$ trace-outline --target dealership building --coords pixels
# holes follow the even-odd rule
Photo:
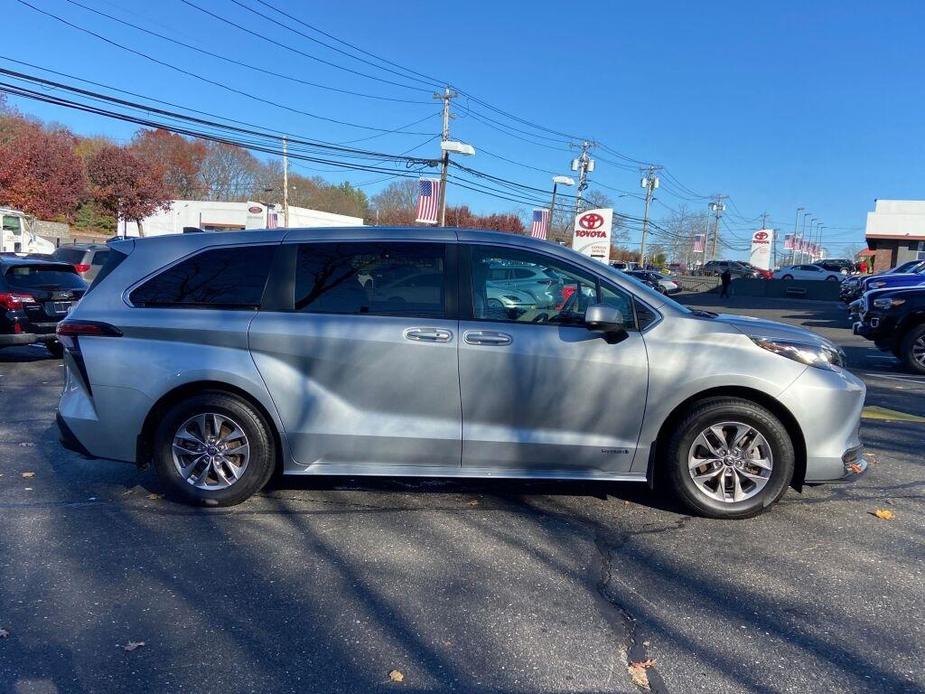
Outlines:
[[[925,259],[925,201],[899,200],[875,200],[875,210],[867,213],[866,240],[874,264],[872,269],[877,272],[891,268],[910,260]]]
[[[258,202],[241,202],[172,200],[168,209],[160,211],[142,220],[144,236],[157,236],[166,234],[181,233],[188,227],[212,231],[227,231],[284,227],[302,228],[307,227],[350,227],[363,225],[362,218],[326,212],[293,206],[289,206],[289,222],[287,226],[281,207]],[[133,221],[122,220],[119,226],[119,235],[138,236],[138,225]]]

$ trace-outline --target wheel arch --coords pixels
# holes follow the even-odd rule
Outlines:
[[[806,472],[807,453],[805,440],[798,422],[792,413],[779,401],[765,392],[744,386],[724,386],[705,390],[690,396],[675,407],[663,421],[651,450],[649,478],[650,482],[655,479],[655,473],[660,461],[664,459],[664,448],[667,444],[669,434],[690,408],[697,402],[717,397],[734,397],[751,401],[766,408],[781,421],[791,438],[793,444],[795,457],[793,478],[791,484],[797,491],[801,491]]]
[[[284,461],[283,443],[279,425],[266,406],[252,395],[240,387],[222,381],[201,380],[184,383],[163,394],[153,405],[146,416],[136,443],[136,462],[140,465],[150,462],[153,452],[153,436],[159,419],[170,407],[188,397],[210,392],[219,393],[235,396],[254,408],[266,421],[274,440],[275,454],[275,468],[281,471]]]

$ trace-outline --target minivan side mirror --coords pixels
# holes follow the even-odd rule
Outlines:
[[[585,316],[585,324],[588,330],[601,332],[608,336],[621,337],[626,333],[624,318],[622,312],[615,308],[604,304],[593,304],[586,309]]]

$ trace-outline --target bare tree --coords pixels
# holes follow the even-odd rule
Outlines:
[[[393,182],[372,198],[369,215],[371,222],[386,225],[399,225],[410,224],[414,222],[419,192],[419,185],[417,180],[411,179],[403,179]]]

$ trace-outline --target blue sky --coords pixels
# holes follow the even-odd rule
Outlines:
[[[629,157],[661,163],[691,191],[730,194],[727,238],[745,237],[757,216],[767,210],[775,227],[789,232],[797,206],[807,208],[823,221],[832,253],[862,242],[865,217],[875,198],[922,198],[925,177],[925,57],[921,42],[925,3],[832,1],[759,3],[727,2],[508,2],[488,1],[316,3],[266,0],[294,16],[389,60],[452,84],[505,111],[565,133],[586,135]],[[304,79],[365,93],[430,102],[410,104],[371,100],[292,84],[202,56],[119,25],[62,0],[29,0],[32,4],[155,57],[247,93],[319,115],[387,129],[426,119],[408,130],[423,134],[391,134],[355,144],[392,154],[420,146],[413,153],[436,157],[436,142],[423,143],[439,130],[438,104],[425,92],[388,85],[335,69],[264,41],[261,36],[344,66],[402,82],[406,80],[330,51],[227,0],[190,0],[249,29],[238,31],[178,0],[142,3],[130,0],[77,0],[82,4],[215,52]],[[342,142],[379,134],[312,119],[185,76],[65,26],[13,0],[3,0],[7,37],[0,65],[17,70],[8,57],[200,109],[327,141]],[[508,125],[531,132],[529,142],[485,125],[466,113],[466,99],[456,99],[452,135],[485,150],[464,163],[497,176],[548,190],[550,172],[566,173],[571,156],[561,139],[493,114]],[[45,105],[12,100],[23,110],[81,131],[129,138],[134,126]],[[608,151],[600,150],[593,183],[639,195],[639,173]],[[381,173],[347,173],[312,164],[297,165],[295,171],[363,184],[370,195],[383,186]],[[666,181],[651,212],[656,220],[682,204],[696,211],[707,205]],[[481,212],[529,207],[450,187],[450,204],[467,203]],[[617,211],[641,216],[641,200],[628,196],[617,199]],[[272,15],[258,0],[239,0],[243,4]],[[486,151],[543,171],[490,157]],[[327,40],[289,21],[302,32]]]

